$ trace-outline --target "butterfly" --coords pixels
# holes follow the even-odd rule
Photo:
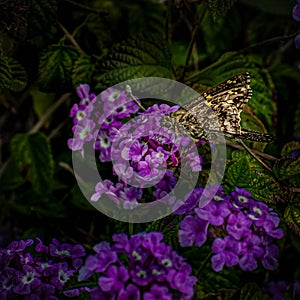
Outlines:
[[[225,136],[232,138],[245,139],[260,142],[270,142],[275,139],[272,135],[241,128],[240,123],[241,120],[240,115],[245,105],[252,96],[252,90],[250,86],[250,75],[248,72],[236,75],[214,87],[210,88],[199,96],[169,115],[172,120],[186,129],[193,139],[198,140],[209,140],[210,135],[222,131]]]

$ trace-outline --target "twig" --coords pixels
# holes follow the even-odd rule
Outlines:
[[[35,125],[29,132],[29,134],[32,134],[38,131],[43,125],[47,120],[60,105],[72,94],[70,93],[65,93],[67,94],[63,94],[58,100],[43,116]],[[7,161],[2,164],[0,171],[0,176],[2,175],[9,164],[10,160],[11,162],[11,156]]]
[[[66,36],[78,51],[80,54],[85,55],[87,54],[81,49],[81,48],[74,38],[63,25],[59,22],[58,23],[58,24],[65,34]]]
[[[251,156],[256,160],[270,172],[273,173],[272,169],[258,157],[255,154],[241,139],[237,139],[237,140]]]
[[[258,155],[267,160],[271,161],[275,161],[279,160],[279,159],[275,157],[265,153],[261,152],[257,150],[251,149],[252,152]],[[234,148],[240,150],[244,150],[244,147],[240,145],[234,143],[226,140],[226,145],[232,148]]]
[[[252,48],[262,46],[271,43],[284,40],[293,38],[294,37],[299,34],[300,34],[300,31],[298,31],[294,33],[293,34],[280,36],[275,37],[265,40],[255,43],[251,45],[240,50],[238,53],[242,53],[247,51]]]
[[[182,81],[183,80],[188,67],[188,66],[191,56],[195,41],[196,41],[196,37],[200,28],[197,24],[192,33],[192,35],[188,50],[187,56],[185,61],[185,65],[184,66],[181,74],[178,80],[178,81]]]
[[[63,163],[62,161],[58,163],[59,166],[72,174],[81,185],[82,186],[86,189],[88,189],[89,188],[87,183],[86,183],[82,177],[77,174],[75,175],[74,169],[68,164],[64,162]]]
[[[104,15],[108,15],[110,14],[106,11],[102,9],[98,9],[92,8],[83,4],[75,2],[76,1],[68,0],[63,0],[73,5],[83,9],[90,12],[101,15],[106,16]]]
[[[51,140],[53,138],[59,133],[60,129],[64,127],[69,121],[67,118],[66,120],[65,120],[62,122],[51,131],[48,136],[48,140]]]
[[[205,8],[202,12],[202,13],[195,25],[193,30],[192,31],[191,41],[190,42],[186,59],[185,64],[182,71],[181,75],[178,80],[178,81],[182,81],[183,80],[188,67],[189,62],[191,57],[195,42],[196,42],[196,38],[198,34],[200,28],[200,24],[203,19],[206,12],[206,10]]]
[[[29,132],[31,134],[37,132],[43,125],[47,120],[53,113],[71,94],[72,93],[65,93],[55,102],[34,126]]]
[[[294,193],[300,193],[300,188],[292,187],[288,187],[289,190]]]
[[[198,278],[201,272],[209,260],[212,256],[213,255],[211,251],[204,260],[201,265],[197,271],[196,275],[195,275],[198,280]]]

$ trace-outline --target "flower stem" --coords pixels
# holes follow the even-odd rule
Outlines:
[[[197,280],[201,272],[204,268],[208,262],[212,255],[211,251],[209,254],[205,259],[202,264],[199,268],[196,274],[196,275]]]

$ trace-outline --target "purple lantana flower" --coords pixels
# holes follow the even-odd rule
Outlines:
[[[249,192],[243,189],[238,188],[229,195],[224,195],[220,187],[216,194],[212,195],[210,190],[203,190],[199,196],[199,200],[202,194],[207,198],[211,197],[201,208],[196,206],[189,213],[181,222],[179,233],[179,241],[182,246],[190,246],[194,245],[200,247],[206,242],[208,236],[213,237],[212,251],[214,255],[211,257],[212,266],[215,271],[221,271],[224,266],[229,267],[237,265],[245,271],[254,271],[258,266],[259,261],[266,269],[273,270],[277,268],[278,247],[273,244],[274,239],[280,239],[283,235],[282,229],[278,227],[280,220],[277,214],[265,204],[254,200]]]
[[[93,134],[94,136],[93,130],[95,126],[95,124],[92,120],[86,119],[84,119],[84,120],[73,127],[74,137],[68,140],[68,145],[71,150],[76,151],[81,151],[82,155],[84,154],[83,149],[83,145],[87,142],[91,141],[93,138]]]
[[[73,151],[80,151],[84,157],[84,147],[86,143],[90,143],[99,155],[100,162],[112,162],[113,175],[119,178],[108,188],[105,183],[98,183],[91,198],[91,202],[97,202],[104,193],[115,203],[120,204],[126,209],[135,209],[142,197],[143,189],[154,186],[152,194],[156,200],[165,199],[163,203],[169,206],[175,204],[175,196],[166,197],[170,193],[177,183],[176,173],[182,168],[196,173],[201,171],[203,161],[190,137],[174,133],[162,124],[162,117],[179,109],[179,105],[171,106],[164,104],[155,104],[144,111],[139,111],[140,107],[132,99],[128,99],[125,90],[120,90],[113,88],[109,88],[101,93],[98,97],[90,93],[89,85],[80,85],[76,90],[81,102],[73,105],[70,114],[75,124],[73,128],[74,137],[68,140],[68,146]],[[131,121],[124,124],[127,118],[138,116]],[[117,185],[122,186],[122,191],[117,189]],[[186,154],[182,160],[182,153]]]
[[[82,264],[82,257],[85,256],[85,249],[80,245],[73,245],[65,243],[61,244],[57,239],[53,239],[53,243],[48,246],[44,245],[41,239],[37,238],[34,249],[29,249],[33,244],[33,240],[27,240],[15,241],[8,245],[7,248],[0,249],[0,258],[2,266],[0,270],[0,299],[14,299],[37,300],[41,299],[58,300],[58,295],[66,286],[72,276]]]
[[[212,246],[212,251],[215,255],[212,258],[212,264],[214,271],[218,271],[222,270],[224,265],[228,267],[230,267],[237,264],[239,261],[238,253],[240,252],[241,243],[230,236],[229,235],[224,238],[225,239],[217,238],[215,239]]]
[[[158,232],[152,232],[148,233],[140,233],[129,238],[124,234],[115,234],[113,237],[114,244],[111,246],[105,242],[100,243],[94,247],[96,254],[88,257],[85,264],[79,274],[79,280],[83,281],[93,277],[98,277],[95,287],[91,289],[90,293],[91,299],[158,299],[173,299],[174,296],[179,299],[191,299],[193,295],[193,287],[196,281],[195,277],[191,276],[191,267],[169,246],[162,242],[162,234]]]
[[[199,247],[205,243],[207,237],[208,221],[201,218],[201,219],[196,216],[186,216],[180,225],[179,236],[179,241],[182,247],[191,246],[194,244],[197,247]],[[208,220],[208,215],[207,218]]]

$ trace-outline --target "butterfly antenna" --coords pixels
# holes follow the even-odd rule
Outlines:
[[[142,110],[146,111],[146,110],[142,105],[132,93],[132,89],[131,89],[130,85],[126,85],[126,94],[135,101],[135,102]]]

